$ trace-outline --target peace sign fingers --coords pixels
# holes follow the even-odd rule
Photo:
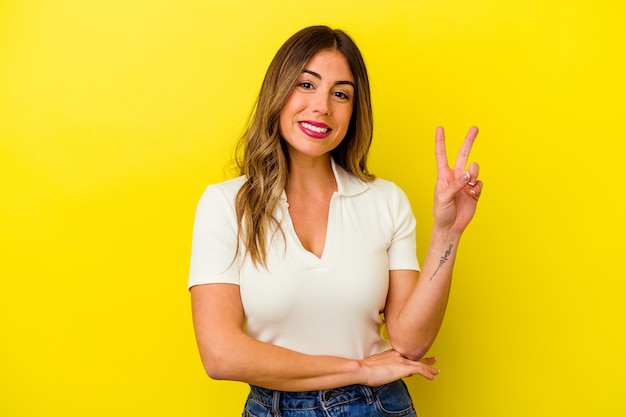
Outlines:
[[[458,153],[454,166],[450,167],[447,156],[444,131],[442,127],[437,127],[435,148],[437,168],[437,181],[435,189],[435,204],[434,209],[435,225],[459,232],[463,231],[473,216],[476,209],[476,204],[483,187],[482,181],[478,181],[479,167],[475,162],[469,163],[469,157],[479,129],[475,126],[469,129]]]

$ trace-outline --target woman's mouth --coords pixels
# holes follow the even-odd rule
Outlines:
[[[308,121],[298,122],[298,125],[303,132],[309,136],[316,138],[323,138],[327,136],[332,129],[328,126],[326,124]]]

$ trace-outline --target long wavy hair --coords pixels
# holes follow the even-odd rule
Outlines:
[[[301,30],[288,39],[277,52],[267,71],[246,131],[237,144],[236,162],[241,175],[247,178],[236,197],[236,209],[239,241],[255,266],[265,266],[269,233],[272,237],[277,232],[283,232],[278,221],[273,214],[285,188],[289,169],[289,157],[285,143],[279,132],[279,115],[297,82],[299,76],[310,59],[321,50],[334,50],[344,54],[355,80],[354,108],[346,136],[331,154],[336,163],[352,175],[364,181],[372,181],[375,177],[367,170],[367,158],[373,134],[373,122],[369,81],[365,64],[358,48],[351,38],[343,31],[325,26],[312,26]]]

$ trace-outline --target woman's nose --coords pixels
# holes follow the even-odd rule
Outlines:
[[[330,114],[330,96],[324,92],[318,91],[313,99],[312,108],[313,111],[326,115]]]

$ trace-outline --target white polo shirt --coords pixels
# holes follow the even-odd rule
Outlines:
[[[237,242],[237,224],[234,201],[238,190],[245,181],[244,176],[207,187],[198,204],[193,233],[189,286],[214,283],[227,283],[239,285],[246,321],[245,332],[256,339],[307,354],[336,356],[353,359],[362,359],[389,348],[389,343],[380,335],[383,322],[380,315],[385,305],[389,281],[389,270],[400,269],[419,270],[415,244],[415,220],[407,197],[394,183],[380,179],[367,183],[360,181],[331,161],[339,190],[331,198],[325,247],[321,259],[305,249],[296,234],[288,210],[288,203],[284,193],[275,214],[283,229],[284,238],[277,232],[269,247],[267,258],[268,269],[254,267],[248,257],[240,256],[233,263]]]

